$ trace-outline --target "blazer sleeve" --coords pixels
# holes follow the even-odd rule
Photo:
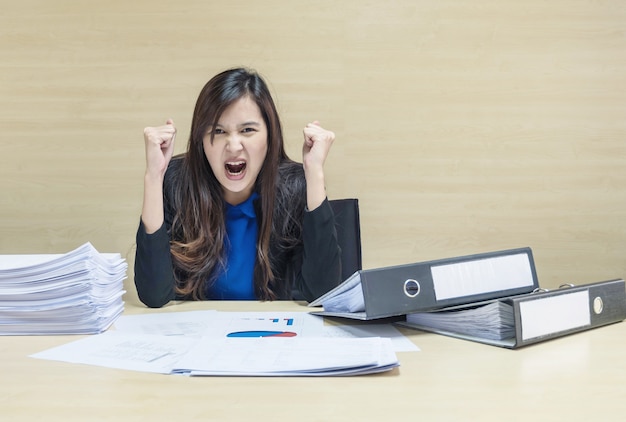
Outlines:
[[[139,298],[146,306],[153,308],[162,307],[170,301],[175,299],[175,281],[170,246],[171,237],[170,233],[174,212],[170,200],[174,188],[173,181],[175,173],[179,171],[181,160],[173,158],[165,175],[163,191],[164,209],[164,223],[155,233],[147,234],[141,219],[136,234],[136,248],[134,268],[134,279]]]
[[[337,286],[341,281],[341,250],[338,243],[333,211],[327,198],[321,205],[313,210],[304,212],[302,238],[303,242],[302,255],[298,260],[301,264],[300,272],[296,270],[295,286],[305,300],[310,302]]]
[[[170,241],[165,222],[155,233],[147,234],[143,223],[140,221],[136,236],[136,248],[134,268],[134,279],[139,298],[147,307],[156,308],[161,307],[175,298],[173,268],[170,250]]]

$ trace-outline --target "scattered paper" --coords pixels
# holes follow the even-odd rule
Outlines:
[[[138,371],[195,376],[338,376],[366,374],[388,371],[400,365],[395,351],[419,350],[393,326],[380,324],[353,326],[325,326],[323,318],[304,312],[238,312],[192,311],[179,313],[173,312],[123,316],[118,319],[111,330],[32,355],[31,357]]]

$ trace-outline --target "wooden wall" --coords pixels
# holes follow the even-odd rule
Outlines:
[[[537,0],[253,1],[137,1],[1,0],[0,25],[0,253],[63,253],[89,240],[101,252],[121,252],[133,264],[135,231],[140,215],[144,162],[142,133],[144,126],[160,124],[172,116],[179,128],[177,151],[184,151],[195,99],[202,85],[217,72],[239,64],[255,68],[268,79],[283,119],[290,155],[300,159],[302,126],[315,118],[338,135],[326,167],[329,196],[360,198],[365,269],[523,246],[532,247],[541,284],[550,288],[564,282],[582,283],[626,276],[626,1]],[[129,270],[129,299],[135,299]]]

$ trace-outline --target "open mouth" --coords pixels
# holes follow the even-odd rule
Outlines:
[[[235,176],[240,174],[245,170],[246,166],[246,162],[242,161],[240,162],[229,162],[225,164],[226,171],[231,175]]]

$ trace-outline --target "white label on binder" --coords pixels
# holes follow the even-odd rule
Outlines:
[[[520,254],[500,256],[471,261],[432,266],[431,271],[435,292],[436,299],[441,300],[468,296],[529,286],[533,286],[534,281],[531,267],[527,253]]]
[[[520,314],[522,330],[522,339],[527,340],[591,325],[591,318],[589,306],[589,293],[587,289],[583,291],[544,297],[520,302]]]

